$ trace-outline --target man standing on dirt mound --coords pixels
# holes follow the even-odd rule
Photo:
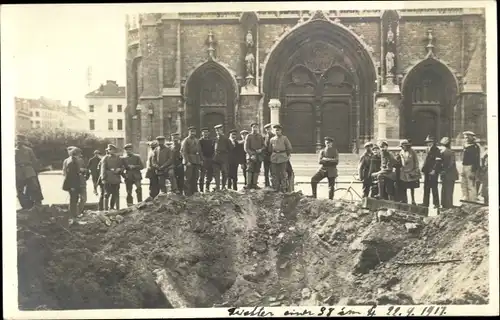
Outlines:
[[[439,208],[440,204],[438,188],[438,178],[440,173],[441,157],[441,153],[433,137],[428,136],[425,141],[427,145],[427,151],[423,166],[421,171],[424,175],[424,183],[423,206],[428,207],[430,200],[430,194],[432,191],[432,195],[434,208]]]
[[[107,148],[108,154],[102,159],[101,164],[101,180],[104,186],[105,195],[104,200],[104,210],[120,210],[119,192],[121,181],[121,175],[124,169],[124,164],[122,158],[118,156],[118,151],[117,147],[110,143]]]
[[[165,136],[159,136],[155,139],[158,141],[158,147],[154,151],[153,162],[153,166],[158,177],[159,188],[162,193],[167,193],[166,181],[169,180],[171,185],[171,191],[174,193],[178,193],[178,190],[174,170],[174,157],[172,149],[165,145]]]
[[[205,187],[205,191],[209,193],[210,184],[213,178],[213,167],[214,145],[214,141],[209,136],[209,128],[205,127],[201,129],[201,137],[199,140],[201,151],[201,156],[202,162],[199,180],[199,188],[200,192],[204,192],[204,185]]]
[[[185,175],[186,181],[185,190],[185,195],[190,196],[197,192],[197,184],[199,177],[200,168],[202,163],[200,142],[196,137],[196,128],[192,126],[188,128],[188,136],[182,141],[180,150],[184,161],[185,169]]]
[[[288,187],[288,178],[287,167],[291,154],[292,150],[292,146],[289,140],[286,136],[282,134],[282,125],[277,124],[273,127],[275,131],[275,136],[270,139],[269,147],[269,151],[271,155],[271,172],[273,179],[273,183],[272,184],[275,190],[279,192],[287,192],[289,188]]]
[[[360,181],[362,181],[363,185],[362,189],[364,198],[368,197],[371,189],[372,180],[369,174],[369,169],[371,161],[371,158],[373,155],[371,150],[374,144],[370,142],[366,142],[364,145],[365,152],[361,156],[358,165],[358,177]]]
[[[476,181],[477,177],[480,167],[481,163],[480,154],[480,148],[475,141],[475,134],[470,131],[466,131],[463,133],[465,141],[463,149],[462,169],[461,178],[462,195],[463,199],[461,200],[472,201],[477,201]]]
[[[317,199],[317,187],[318,183],[325,178],[329,179],[328,180],[329,194],[329,199],[332,200],[334,196],[335,181],[337,176],[338,176],[337,167],[339,159],[338,152],[336,148],[333,145],[334,140],[330,137],[324,137],[325,144],[325,148],[320,151],[318,160],[321,166],[311,179],[312,196]]]
[[[229,157],[229,170],[228,175],[227,188],[230,189],[237,190],[238,174],[238,169],[240,162],[239,156],[239,152],[241,145],[238,144],[237,137],[237,130],[232,128],[229,132],[229,139],[232,145],[231,150]]]
[[[179,133],[172,133],[171,136],[172,143],[171,147],[173,152],[174,160],[174,173],[176,180],[178,189],[180,194],[184,194],[184,184],[185,174],[183,162],[183,157],[181,151],[181,142]]]
[[[97,186],[98,188],[99,169],[98,171],[99,164],[102,158],[101,153],[98,149],[94,151],[94,155],[89,161],[87,167],[91,175],[94,189],[94,193],[97,197],[98,193]]]
[[[273,124],[269,123],[264,126],[264,146],[265,146],[263,154],[264,170],[265,187],[267,187],[271,186],[270,183],[270,178],[271,172],[270,172],[272,168],[270,159],[271,155],[268,151],[269,149],[270,139],[275,136],[272,131],[272,125]]]
[[[224,125],[220,124],[213,127],[216,131],[216,137],[214,147],[214,155],[213,168],[215,180],[215,191],[221,190],[221,176],[222,178],[222,189],[225,190],[227,182],[229,165],[229,154],[231,150],[231,144],[228,138],[224,134],[223,130],[223,126]]]
[[[150,149],[147,158],[147,165],[146,178],[148,178],[150,182],[149,185],[149,196],[152,200],[153,199],[157,196],[159,192],[159,188],[158,177],[156,174],[155,168],[153,166],[154,151],[158,146],[158,144],[156,140],[155,141],[151,141],[149,144]]]
[[[255,122],[251,124],[251,132],[246,136],[244,146],[244,150],[247,155],[247,180],[246,189],[259,189],[258,184],[258,179],[262,163],[265,157],[264,153],[268,152],[265,148],[265,140],[263,136],[258,132],[258,124]]]
[[[142,202],[142,176],[141,171],[144,167],[144,165],[141,158],[138,154],[134,154],[132,148],[132,144],[126,144],[124,147],[126,154],[123,158],[125,169],[125,181],[127,196],[126,200],[128,206],[131,206],[133,203],[132,191],[134,184],[136,188],[137,201],[138,203]]]
[[[38,161],[32,149],[27,146],[26,136],[22,135],[17,135],[16,138],[15,158],[16,164],[16,184],[17,194],[20,204],[23,209],[29,209],[35,206],[41,205],[43,197],[37,175],[37,171],[39,170],[39,166]]]
[[[244,148],[245,141],[247,136],[248,136],[249,132],[248,130],[243,130],[241,131],[240,132],[241,140],[238,140],[238,155],[239,161],[244,179],[244,185],[247,186],[247,171],[246,154]]]

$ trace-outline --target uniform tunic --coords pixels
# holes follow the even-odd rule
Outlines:
[[[165,193],[167,192],[166,183],[167,178],[170,182],[172,191],[174,192],[178,192],[177,183],[177,179],[175,178],[174,167],[174,154],[171,148],[164,145],[162,146],[158,146],[154,151],[153,161],[153,165],[156,171],[156,175],[158,176],[159,186],[160,190]]]
[[[132,182],[142,181],[142,177],[141,170],[144,169],[144,165],[141,158],[138,154],[130,154],[132,155],[127,155],[122,158],[126,169],[125,175],[125,179]],[[134,166],[134,168],[129,168],[130,165]]]
[[[289,189],[288,185],[288,181],[287,166],[292,150],[292,146],[289,140],[286,136],[282,135],[280,136],[275,136],[270,139],[269,146],[268,150],[271,155],[270,159],[272,168],[271,172],[273,183],[272,184],[275,190],[285,192]]]
[[[372,180],[369,174],[369,170],[371,161],[372,154],[371,152],[367,152],[365,151],[361,156],[359,161],[358,168],[358,172],[359,178],[363,183],[363,196],[366,197],[369,195]]]
[[[463,152],[462,169],[462,174],[461,172],[462,179],[461,184],[463,197],[469,201],[476,201],[477,195],[476,188],[476,184],[477,174],[480,167],[480,150],[479,146],[475,143],[465,143]]]
[[[456,165],[456,160],[454,152],[451,149],[447,148],[441,152],[442,165],[442,169],[440,174],[442,183],[441,194],[441,203],[443,208],[453,208],[453,196],[455,183],[459,177],[458,171]]]
[[[199,178],[199,174],[200,166],[202,162],[201,153],[201,148],[200,141],[196,137],[192,136],[193,137],[188,136],[182,141],[181,148],[181,153],[183,158],[186,165],[186,176],[187,186],[186,195],[191,195],[198,191],[197,182]]]
[[[43,197],[37,175],[37,171],[39,170],[39,163],[32,149],[26,146],[22,145],[20,146],[16,146],[15,153],[15,158],[16,168],[15,170],[17,195],[20,203],[23,208],[30,208],[33,203],[41,203]]]
[[[207,138],[201,137],[199,141],[201,152],[202,164],[200,172],[199,185],[200,191],[204,191],[203,190],[204,185],[208,189],[213,177],[213,167],[214,145],[215,143],[213,139],[207,137]]]

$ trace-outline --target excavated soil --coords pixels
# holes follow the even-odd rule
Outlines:
[[[22,310],[45,309],[219,307],[299,305],[412,304],[487,304],[489,300],[488,249],[488,208],[470,205],[443,211],[436,217],[421,217],[391,210],[373,211],[361,208],[360,204],[307,198],[300,193],[278,194],[265,189],[243,193],[234,192],[201,194],[188,198],[172,195],[160,195],[157,199],[107,215],[91,212],[80,219],[80,224],[66,225],[66,211],[51,207],[18,212],[19,305]]]

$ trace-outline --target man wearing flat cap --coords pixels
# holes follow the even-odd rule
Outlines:
[[[453,196],[455,183],[458,179],[459,175],[456,164],[456,160],[454,152],[451,149],[451,140],[447,137],[443,137],[440,141],[440,145],[444,148],[441,152],[442,165],[441,176],[442,185],[441,190],[441,204],[443,208],[453,208]]]
[[[153,165],[154,151],[158,146],[158,142],[155,140],[149,143],[149,151],[148,153],[146,167],[147,167],[146,176],[149,180],[149,198],[153,199],[158,195],[159,191],[159,186],[158,177],[156,173],[156,171]]]
[[[371,161],[372,153],[371,149],[374,144],[370,142],[366,142],[364,145],[364,151],[360,158],[358,165],[358,176],[359,180],[363,182],[363,197],[368,197],[369,195],[372,183],[372,179],[369,174],[369,170]]]
[[[465,140],[463,150],[461,180],[462,194],[463,200],[472,201],[477,201],[476,181],[480,167],[481,162],[480,155],[480,149],[475,140],[475,134],[470,131],[465,131],[463,134]]]
[[[179,133],[171,133],[171,143],[172,141],[171,148],[173,153],[174,161],[174,173],[176,180],[178,190],[180,194],[183,194],[185,190],[184,186],[185,172],[184,166],[184,162],[181,150],[181,141]],[[196,129],[193,127],[188,127],[193,129],[196,135]]]
[[[20,204],[23,209],[29,209],[35,206],[41,205],[43,198],[40,184],[38,179],[39,163],[32,149],[27,144],[26,136],[19,134],[16,137],[15,155],[16,169],[16,184],[17,194]]]
[[[245,140],[244,146],[244,150],[247,155],[247,182],[246,189],[259,189],[258,184],[258,179],[260,172],[262,161],[265,160],[265,139],[258,131],[258,124],[254,122],[251,125],[251,133],[248,134]]]
[[[422,173],[424,174],[424,185],[423,206],[428,207],[430,200],[430,194],[432,191],[433,204],[435,208],[439,208],[440,204],[438,189],[438,179],[441,169],[441,153],[438,147],[434,138],[428,135],[425,141],[427,145],[427,150],[426,155],[422,169]]]
[[[188,128],[188,136],[182,141],[181,146],[181,153],[184,161],[185,169],[185,179],[186,177],[185,194],[189,197],[198,191],[197,184],[199,179],[199,175],[200,169],[202,162],[202,152],[200,142],[196,135],[196,128],[192,126]]]
[[[273,133],[273,127],[271,123],[269,123],[264,126],[264,146],[265,148],[263,154],[264,172],[265,186],[268,187],[270,186],[271,162],[270,158],[271,156],[268,151],[269,149],[270,139],[275,136]]]
[[[394,170],[396,164],[396,160],[394,156],[388,151],[388,143],[385,141],[380,141],[378,145],[380,149],[380,171],[372,174],[372,176],[378,179],[378,190],[380,199],[389,200],[394,201],[395,193],[395,186],[396,174]]]
[[[134,185],[136,189],[137,203],[142,202],[142,176],[141,171],[144,167],[144,165],[140,155],[134,153],[132,144],[126,144],[124,147],[126,154],[123,158],[125,170],[124,177],[125,175],[125,183],[127,195],[126,201],[128,206],[131,206],[133,203],[133,197],[132,193]]]
[[[271,160],[271,173],[273,182],[272,185],[275,191],[282,192],[287,192],[289,189],[288,180],[287,165],[290,159],[291,154],[292,150],[292,146],[289,140],[282,132],[282,126],[278,124],[273,127],[275,131],[275,136],[270,139],[268,152],[271,154],[270,162]]]
[[[215,190],[221,190],[221,177],[222,179],[222,189],[225,190],[226,188],[228,175],[229,165],[229,155],[231,151],[232,146],[228,138],[224,135],[223,126],[221,123],[213,128],[216,130],[216,135],[214,147],[214,153],[213,168],[215,180]]]
[[[104,210],[120,210],[119,192],[121,181],[121,177],[124,171],[124,163],[122,158],[118,154],[118,148],[112,144],[109,144],[106,150],[108,153],[101,161],[101,174],[100,179],[104,186],[105,195],[104,198]]]
[[[171,186],[171,192],[178,193],[177,183],[174,172],[174,155],[172,149],[165,145],[165,136],[160,136],[155,139],[158,141],[158,147],[154,151],[153,162],[153,166],[158,177],[159,188],[162,193],[167,193],[167,188],[166,183],[168,179]]]
[[[86,179],[84,179],[82,169],[86,169],[86,168],[81,157],[81,149],[71,146],[67,148],[67,150],[69,156],[63,161],[62,168],[63,175],[64,177],[62,190],[69,192],[69,225],[71,225],[78,215],[83,212],[83,209],[86,202]]]
[[[209,133],[209,127],[205,127],[201,129],[201,137],[199,141],[201,152],[201,158],[202,162],[200,170],[199,184],[199,188],[200,192],[209,192],[210,184],[213,178],[213,167],[214,147],[215,143],[213,139],[210,138]]]
[[[87,168],[92,178],[93,186],[95,195],[98,195],[98,190],[97,192],[99,173],[98,166],[102,158],[101,152],[99,150],[95,150],[93,154],[93,156],[89,161],[87,165]]]
[[[325,178],[329,179],[328,180],[329,194],[329,199],[333,199],[334,195],[335,181],[338,174],[337,169],[338,159],[338,152],[336,148],[334,148],[333,142],[333,138],[329,137],[324,137],[325,148],[319,151],[318,161],[321,166],[311,179],[312,196],[317,199],[317,187],[318,183]]]
[[[248,130],[241,130],[240,133],[241,138],[238,142],[238,150],[237,152],[240,165],[244,179],[244,185],[247,186],[247,171],[248,165],[247,167],[246,153],[244,149],[244,145],[249,132]]]

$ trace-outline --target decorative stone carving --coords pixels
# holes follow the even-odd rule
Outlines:
[[[426,46],[427,53],[427,57],[431,57],[434,56],[433,34],[433,30],[432,29],[428,29],[427,32],[427,39],[428,43]]]
[[[254,42],[252,33],[250,29],[247,31],[246,40],[245,38],[246,42],[247,48],[252,48],[254,46]]]
[[[393,52],[389,51],[389,53],[388,51],[385,58],[386,60],[386,64],[387,76],[393,76],[393,70],[395,66],[394,61],[395,55]]]
[[[318,10],[314,11],[310,11],[311,16],[310,20],[330,20],[329,17],[329,12],[327,11]]]
[[[255,72],[255,58],[252,52],[248,52],[245,58],[246,72],[248,77],[249,76],[253,76],[253,75]]]
[[[221,82],[214,80],[205,82],[202,88],[201,93],[200,105],[205,106],[225,106],[227,103],[227,93],[225,88]]]
[[[393,44],[394,42],[394,34],[392,30],[392,26],[389,26],[389,31],[388,29],[387,37],[386,39],[388,44]]]
[[[215,48],[216,42],[214,38],[214,35],[211,29],[210,29],[206,43],[208,47],[207,50],[209,58],[209,59],[214,60],[215,58]]]
[[[280,113],[281,103],[279,99],[270,99],[269,103],[268,104],[270,111],[270,122],[274,124],[279,124],[280,122]]]

